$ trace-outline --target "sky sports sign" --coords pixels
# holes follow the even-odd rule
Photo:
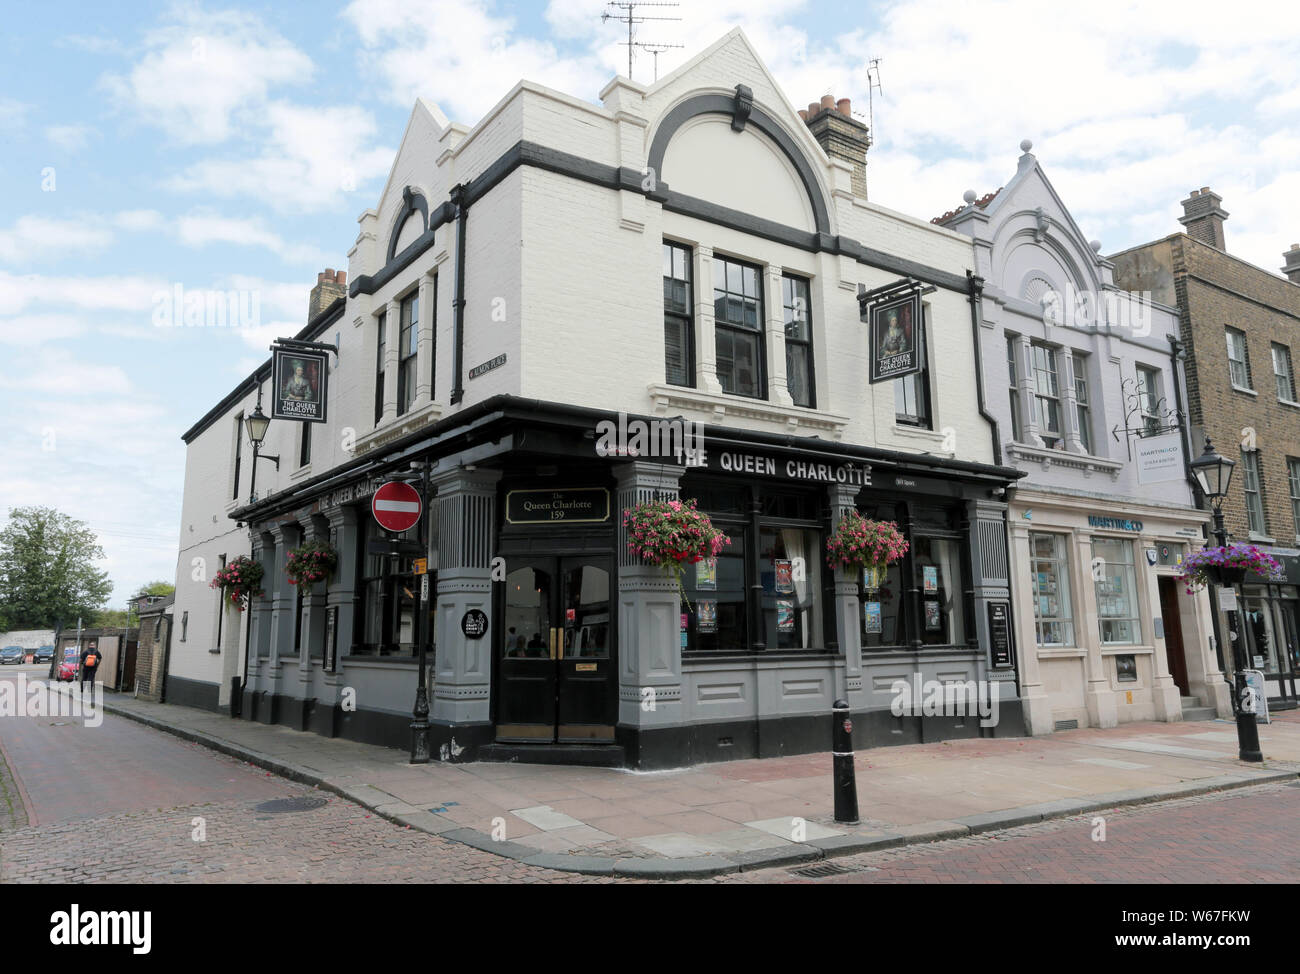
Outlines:
[[[328,364],[327,352],[288,348],[274,348],[272,376],[274,387],[272,406],[272,418],[322,423],[326,421],[326,403]]]

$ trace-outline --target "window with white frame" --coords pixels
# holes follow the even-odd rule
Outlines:
[[[1162,425],[1159,407],[1159,374],[1157,370],[1138,365],[1136,370],[1137,382],[1137,395],[1142,428],[1144,436],[1156,435]]]
[[[1278,399],[1285,402],[1296,402],[1296,394],[1292,364],[1291,352],[1288,346],[1272,342],[1271,349],[1277,395]]]
[[[1235,387],[1247,390],[1252,390],[1247,346],[1244,332],[1228,326],[1225,330],[1231,383]]]
[[[415,397],[419,320],[419,295],[417,290],[401,301],[399,321],[399,358],[397,382],[397,415],[404,415],[414,403]]]
[[[713,267],[714,281],[716,368],[718,378],[724,392],[759,399],[767,399],[764,363],[765,351],[762,275],[758,267],[727,258],[715,257]]]
[[[1074,641],[1068,562],[1068,536],[1059,534],[1031,532],[1029,537],[1031,560],[1030,567],[1033,592],[1036,635],[1038,646],[1072,646]]]
[[[921,364],[919,371],[894,380],[896,415],[896,423],[927,429],[933,429],[930,401],[931,389],[929,380],[928,355],[925,320],[925,310],[923,305],[921,326],[918,331],[917,351]]]
[[[1009,403],[1011,415],[1012,442],[1021,442],[1023,438],[1019,381],[1020,377],[1018,364],[1019,346],[1019,337],[1009,335],[1006,340],[1007,348],[1007,363],[1009,387]]]
[[[662,247],[663,263],[664,327],[665,349],[665,381],[669,384],[689,387],[694,385],[693,349],[694,343],[692,296],[692,251],[688,247],[665,240]]]
[[[808,279],[787,274],[782,276],[782,297],[785,334],[788,391],[795,405],[811,408],[815,406],[810,307],[810,291]]]
[[[1243,450],[1241,454],[1242,458],[1242,481],[1249,532],[1261,535],[1267,535],[1267,527],[1262,498],[1262,487],[1259,463],[1259,450],[1251,451]]]
[[[1056,348],[1034,343],[1031,348],[1034,389],[1034,416],[1039,435],[1049,447],[1059,446],[1062,435],[1058,365]]]
[[[1293,510],[1293,518],[1297,537],[1300,537],[1300,459],[1288,458],[1288,469],[1289,489]]]
[[[1075,419],[1080,441],[1085,451],[1089,454],[1093,453],[1092,422],[1089,393],[1086,357],[1079,352],[1071,352],[1071,362],[1075,400]]]
[[[1100,639],[1103,645],[1121,645],[1136,644],[1140,641],[1141,629],[1132,542],[1124,539],[1093,537],[1092,542],[1092,557]]]

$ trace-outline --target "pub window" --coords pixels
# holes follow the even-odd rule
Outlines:
[[[879,572],[864,569],[859,574],[860,636],[863,649],[903,648],[909,642],[906,603],[906,588],[903,583],[903,561],[898,561]],[[877,520],[897,521],[901,514],[891,505],[863,511],[864,516]]]
[[[1272,342],[1271,349],[1277,396],[1280,401],[1291,403],[1296,402],[1296,392],[1293,373],[1291,353],[1288,346]]]
[[[1162,426],[1159,405],[1159,374],[1156,370],[1142,366],[1137,366],[1138,401],[1144,437],[1156,435]]]
[[[932,428],[930,408],[930,388],[928,368],[928,352],[924,322],[925,314],[923,309],[921,326],[917,331],[917,352],[922,368],[917,372],[894,380],[896,423],[928,429]]]
[[[1249,532],[1254,534],[1267,535],[1267,526],[1262,499],[1262,488],[1259,464],[1259,451],[1251,451],[1243,450],[1241,454],[1242,458],[1242,478]]]
[[[1103,645],[1130,645],[1139,643],[1141,632],[1132,543],[1126,540],[1093,537],[1092,542],[1092,562],[1094,573],[1100,638]]]
[[[1009,335],[1006,340],[1007,348],[1007,361],[1009,388],[1009,403],[1011,416],[1012,434],[1012,442],[1022,442],[1023,433],[1019,384],[1020,376],[1020,370],[1018,366],[1018,359],[1019,337]]]
[[[218,590],[218,608],[217,617],[216,640],[215,644],[218,650],[221,646],[226,603],[224,599],[224,590]],[[223,553],[220,557],[220,569],[226,568],[227,557]]]
[[[732,543],[724,547],[717,558],[687,567],[683,580],[683,586],[691,606],[690,612],[683,611],[687,640],[683,651],[748,651],[750,644],[746,596],[749,592],[745,537],[747,528],[744,521],[714,515],[713,523],[730,537]]]
[[[1057,354],[1054,348],[1035,343],[1031,345],[1032,366],[1034,385],[1034,415],[1039,435],[1047,447],[1054,448],[1059,446],[1062,434]]]
[[[386,313],[382,312],[376,316],[377,338],[376,377],[375,382],[374,421],[377,426],[383,416],[384,406],[385,363],[386,351]]]
[[[1092,423],[1090,407],[1086,356],[1071,351],[1071,361],[1075,399],[1075,419],[1080,441],[1085,451],[1090,454],[1093,452]]]
[[[307,465],[311,462],[311,434],[312,424],[304,421],[300,423],[301,427],[299,449],[298,464],[300,468]]]
[[[694,336],[692,306],[692,253],[689,247],[665,241],[663,247],[664,337],[665,345],[665,380],[669,385],[694,386],[694,373],[693,360]]]
[[[759,535],[759,567],[762,595],[763,640],[768,649],[809,649],[823,644],[821,613],[821,533],[815,530],[793,527],[760,526]]]
[[[399,352],[397,398],[397,415],[403,415],[412,407],[415,397],[419,319],[419,296],[417,290],[400,302],[399,323]]]
[[[767,399],[763,366],[765,354],[763,304],[760,272],[757,267],[726,258],[714,257],[714,277],[715,338],[717,376],[724,392],[754,398]]]
[[[398,536],[384,530],[368,517],[363,520],[365,526],[358,556],[360,560],[359,591],[361,602],[356,618],[358,629],[352,653],[359,655],[412,657],[416,650],[415,626],[420,583],[420,576],[415,573],[414,557],[409,555],[396,556],[370,553],[369,548],[371,541],[396,539],[419,541],[419,525]],[[430,577],[430,592],[436,591],[436,577]],[[432,641],[432,629],[425,630]]]
[[[1245,390],[1252,390],[1251,376],[1245,332],[1226,326],[1225,331],[1231,384],[1235,387]]]
[[[1288,458],[1288,475],[1290,496],[1293,509],[1293,517],[1296,535],[1300,538],[1300,459]]]
[[[1066,535],[1031,532],[1029,538],[1031,560],[1030,564],[1037,644],[1044,647],[1061,647],[1075,645],[1071,607],[1068,548],[1068,539]]]
[[[235,418],[234,427],[235,440],[234,449],[232,495],[232,499],[238,499],[241,469],[242,451],[242,439],[244,414],[240,412]]]
[[[782,279],[782,296],[786,351],[787,387],[795,405],[813,408],[815,403],[810,306],[810,290],[807,279],[785,274]]]
[[[965,640],[964,593],[962,566],[962,543],[956,539],[929,537],[914,537],[911,552],[915,577],[914,583],[921,593],[922,610],[920,620],[922,644],[930,645],[957,645]]]

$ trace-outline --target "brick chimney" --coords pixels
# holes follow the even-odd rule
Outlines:
[[[1229,214],[1221,208],[1222,198],[1206,187],[1197,190],[1192,190],[1188,198],[1180,202],[1184,209],[1184,215],[1178,219],[1186,228],[1186,232],[1194,238],[1226,252],[1223,224]]]
[[[1288,251],[1283,254],[1285,263],[1282,269],[1283,272],[1292,283],[1300,284],[1300,244],[1294,242]]]
[[[310,292],[308,317],[309,322],[333,303],[336,299],[345,297],[347,292],[346,283],[347,272],[342,270],[327,269],[318,275],[317,283]]]
[[[829,158],[845,160],[853,166],[852,189],[854,196],[867,199],[866,168],[866,154],[871,142],[868,126],[852,117],[850,98],[835,99],[831,94],[822,97],[820,103],[810,103],[807,110],[799,113]]]

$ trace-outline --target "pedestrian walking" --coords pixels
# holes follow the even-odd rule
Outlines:
[[[90,643],[82,653],[80,658],[82,669],[81,688],[84,692],[86,682],[89,681],[93,691],[96,671],[101,659],[97,649],[97,643]]]

